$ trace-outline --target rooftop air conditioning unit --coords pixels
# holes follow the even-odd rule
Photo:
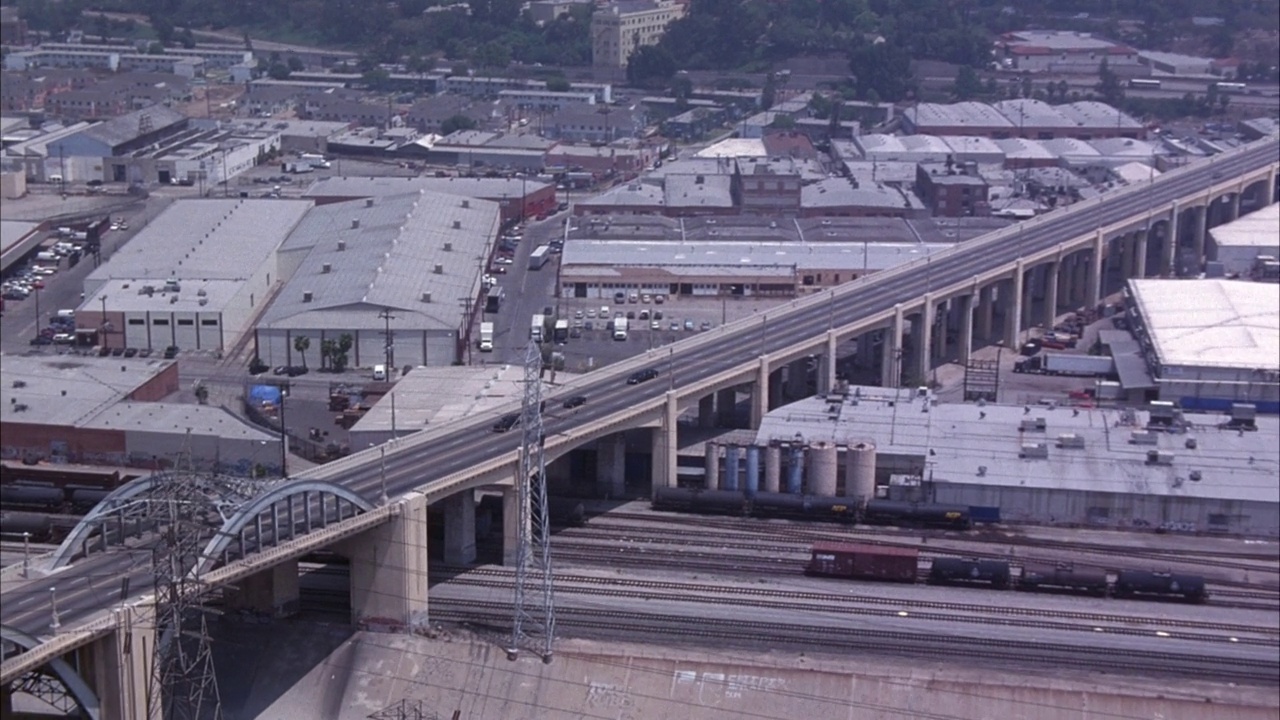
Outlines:
[[[1173,464],[1174,456],[1172,453],[1157,451],[1159,450],[1152,450],[1147,452],[1147,465],[1171,466]]]
[[[305,303],[310,303],[313,298],[313,293],[310,291],[304,291],[303,294],[302,301]]]
[[[432,303],[432,294],[428,291],[424,291],[421,295],[421,300],[425,303]]]
[[[326,274],[330,273],[332,269],[332,265],[329,263],[322,263],[321,274]]]
[[[465,209],[466,209],[470,208],[469,199],[462,199],[461,202],[461,207]]]
[[[1156,445],[1158,442],[1158,436],[1148,431],[1133,431],[1130,436],[1130,444],[1139,445]]]
[[[353,218],[351,221],[351,229],[358,229],[360,226],[360,220],[357,218]]]
[[[1081,449],[1085,448],[1085,440],[1082,436],[1072,433],[1060,434],[1057,439],[1057,447],[1067,449]]]
[[[1022,443],[1019,453],[1019,457],[1023,459],[1048,459],[1048,448],[1046,443]]]
[[[434,274],[443,274],[444,269],[442,264],[435,264],[433,270]]]
[[[337,250],[340,252],[345,251],[346,247],[346,243],[345,240],[339,240],[337,244]]]
[[[365,203],[365,207],[373,207],[374,203],[374,198],[366,198]]]
[[[452,224],[452,228],[455,229],[461,229],[462,227],[461,220],[454,220]]]
[[[443,246],[443,250],[446,252],[450,252],[454,249],[452,243],[446,242]]]

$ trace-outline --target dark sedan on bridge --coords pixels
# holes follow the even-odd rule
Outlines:
[[[585,395],[577,395],[568,398],[563,403],[563,408],[567,409],[571,409],[579,407],[583,405],[588,401]]]
[[[638,371],[629,376],[627,380],[627,385],[635,385],[656,378],[661,373],[655,368],[650,368]]]

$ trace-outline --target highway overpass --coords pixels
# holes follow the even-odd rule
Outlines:
[[[925,377],[945,341],[944,322],[959,327],[959,356],[965,358],[975,338],[1016,344],[1025,329],[1066,309],[1097,304],[1108,282],[1199,269],[1208,225],[1236,217],[1243,199],[1259,206],[1274,201],[1280,164],[1280,138],[1272,137],[1202,162],[996,232],[895,269],[875,274],[572,380],[556,389],[547,406],[558,409],[556,398],[586,394],[589,403],[573,412],[554,410],[544,422],[548,462],[580,446],[633,428],[652,428],[654,488],[675,484],[677,417],[694,408],[702,414],[749,388],[754,424],[778,401],[782,373],[819,357],[818,389],[831,388],[840,346],[856,339],[861,349],[878,348],[883,384],[895,386]],[[317,548],[332,547],[353,557],[352,619],[361,626],[408,630],[426,618],[426,506],[446,501],[446,559],[465,561],[474,555],[470,488],[512,484],[518,464],[518,433],[493,434],[489,426],[511,407],[422,432],[297,475],[295,495],[286,486],[229,525],[204,560],[202,579],[211,584],[235,582],[248,603],[279,613],[297,591],[296,558]],[[6,575],[0,623],[39,642],[29,650],[16,643],[0,667],[0,681],[6,688],[31,670],[78,648],[97,673],[88,683],[116,704],[103,710],[103,717],[138,717],[137,691],[120,688],[138,673],[142,659],[124,651],[138,644],[123,641],[144,621],[149,571],[127,552],[89,553],[75,546],[61,558],[72,563],[28,580]],[[57,586],[60,628],[51,632],[46,601]],[[625,383],[632,371],[653,367],[660,377],[634,386]],[[601,471],[616,476],[619,453],[602,453],[611,465]],[[341,501],[326,507],[320,496],[347,497],[348,516]],[[506,538],[515,536],[514,513],[507,512]],[[119,598],[121,578],[128,578],[131,597]],[[1039,318],[1030,316],[1036,295],[1043,297]]]

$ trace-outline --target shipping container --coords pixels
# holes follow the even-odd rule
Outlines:
[[[812,546],[811,559],[806,570],[807,575],[913,583],[917,578],[918,551],[914,548],[906,548],[826,542],[819,542]]]

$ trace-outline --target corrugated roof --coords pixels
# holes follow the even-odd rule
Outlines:
[[[408,329],[454,329],[459,323],[458,298],[477,296],[482,264],[500,227],[498,203],[420,190],[403,194],[323,205],[311,210],[285,242],[281,252],[306,252],[306,256],[258,325],[265,328],[350,329],[382,327],[376,311],[384,306],[398,311],[397,327]],[[423,300],[424,293],[430,293],[430,303]]]
[[[154,105],[123,115],[93,126],[86,130],[83,134],[102,142],[113,148],[133,140],[148,132],[153,132],[186,121],[187,117],[181,113],[160,105]],[[149,124],[151,128],[144,131],[144,124]]]
[[[1280,296],[1275,285],[1222,279],[1168,280],[1164,279],[1130,280],[1131,293],[1149,335],[1159,363],[1164,366],[1235,368],[1280,371]]]
[[[1215,243],[1220,246],[1275,248],[1280,246],[1280,204],[1273,204],[1243,216],[1234,221],[1213,228],[1209,231]]]

